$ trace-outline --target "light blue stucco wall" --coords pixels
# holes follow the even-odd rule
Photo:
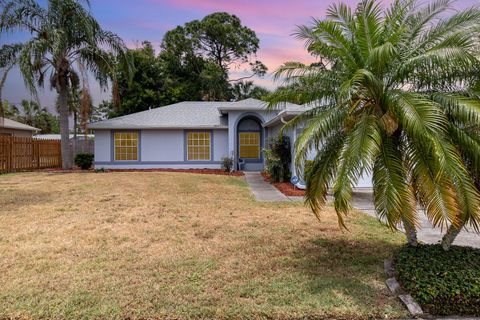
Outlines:
[[[183,169],[196,168],[221,168],[221,158],[228,155],[228,130],[224,129],[207,130],[203,129],[193,130],[173,129],[175,130],[136,130],[139,134],[140,141],[139,146],[139,161],[114,161],[113,148],[113,133],[116,130],[96,130],[95,135],[95,168],[116,169],[136,169],[159,168],[179,168]],[[212,144],[212,156],[211,160],[201,161],[186,161],[186,131],[210,131]],[[119,130],[122,131],[130,131],[128,130]]]
[[[176,130],[142,130],[141,139],[141,161],[184,161],[184,131],[180,129]]]
[[[111,154],[110,156],[111,148],[111,139],[110,130],[96,130],[95,132],[94,145],[95,161],[104,161],[108,162],[111,161]]]
[[[228,130],[215,130],[213,131],[214,137],[214,151],[213,149],[214,157],[214,161],[221,161],[222,158],[227,157],[228,157],[229,153],[229,139]]]

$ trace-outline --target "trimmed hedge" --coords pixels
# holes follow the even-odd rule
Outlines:
[[[93,163],[94,158],[94,154],[90,153],[80,153],[76,155],[74,159],[74,163],[78,166],[83,170],[87,170],[90,169]]]
[[[417,247],[404,246],[395,254],[395,266],[399,274],[398,278],[404,289],[412,295],[428,312],[438,315],[459,315],[480,316],[480,249],[465,247],[452,246],[450,251],[446,252],[438,245],[421,245]]]

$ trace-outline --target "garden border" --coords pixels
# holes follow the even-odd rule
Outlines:
[[[386,281],[385,280],[386,285],[392,294],[400,299],[407,309],[412,316],[416,317],[424,315],[424,313],[421,307],[414,299],[411,295],[405,292],[401,286],[396,278],[398,273],[395,269],[393,264],[393,260],[389,259],[384,259],[384,269],[385,273],[388,277]]]

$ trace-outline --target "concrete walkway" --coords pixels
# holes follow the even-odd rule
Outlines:
[[[246,180],[250,187],[257,201],[266,202],[290,201],[291,200],[272,185],[264,181],[264,179],[260,172],[244,172]]]

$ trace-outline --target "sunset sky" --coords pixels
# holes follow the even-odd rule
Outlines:
[[[324,17],[327,7],[333,2],[343,2],[353,6],[357,5],[357,0],[336,1],[332,0],[172,0],[91,0],[91,11],[103,27],[120,35],[131,49],[137,46],[144,40],[150,41],[157,49],[165,32],[177,26],[195,19],[199,19],[212,12],[225,11],[239,16],[244,24],[255,31],[260,40],[260,49],[256,57],[266,64],[270,72],[275,70],[279,65],[286,61],[297,61],[308,62],[313,60],[304,49],[303,44],[291,35],[297,25],[309,23],[312,17],[319,18]],[[9,75],[4,93],[4,98],[14,103],[18,103],[21,99],[30,98],[17,69]],[[50,109],[55,100],[55,95],[47,86],[40,94],[42,103]],[[95,105],[108,97],[109,93],[102,93],[92,80],[91,87]],[[2,35],[0,39],[1,44],[24,40],[28,38],[27,34],[7,35]],[[262,79],[254,79],[257,84],[273,89],[276,85],[268,75]],[[458,0],[455,9],[462,9],[479,3],[479,0]],[[244,70],[240,69],[233,72],[232,77],[238,76]],[[392,0],[384,0],[385,5]],[[39,2],[45,4],[45,0]]]

